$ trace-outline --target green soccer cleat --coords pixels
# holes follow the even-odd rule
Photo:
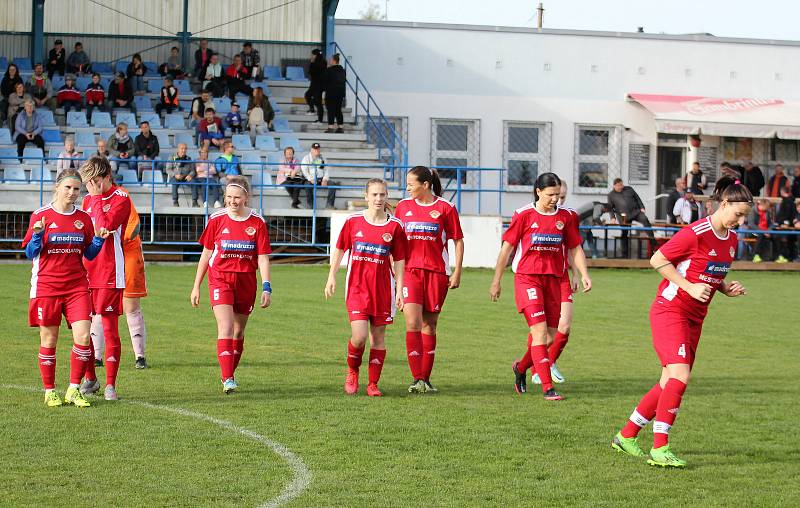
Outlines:
[[[667,444],[659,448],[653,448],[650,452],[650,458],[647,462],[648,464],[653,466],[681,468],[686,467],[686,461],[683,460],[674,455]]]
[[[57,407],[62,405],[63,403],[58,393],[54,390],[46,390],[44,400],[47,407]]]
[[[638,436],[630,438],[625,438],[619,432],[612,438],[611,447],[616,450],[634,457],[643,457],[647,454],[638,446]]]
[[[752,260],[753,263],[761,263],[762,261],[761,255],[755,254]]]
[[[91,405],[84,397],[80,392],[78,387],[71,387],[67,389],[64,400],[65,405],[73,404],[77,407],[90,407]]]

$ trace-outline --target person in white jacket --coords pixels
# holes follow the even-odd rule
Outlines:
[[[66,169],[72,168],[77,169],[80,167],[81,163],[80,159],[81,155],[75,148],[74,138],[70,137],[66,137],[64,144],[64,150],[59,153],[56,167],[57,171],[57,174]]]
[[[678,199],[673,209],[673,214],[678,222],[684,224],[690,224],[704,217],[705,215],[705,206],[696,200],[691,189],[686,189],[684,196]]]
[[[326,202],[326,208],[333,209],[335,204],[336,193],[336,189],[328,186],[335,186],[340,183],[329,180],[329,169],[325,166],[325,161],[321,153],[321,147],[319,143],[312,143],[310,152],[302,159],[301,166],[301,171],[305,179],[312,185],[316,182],[317,186],[329,187]],[[309,208],[314,208],[314,191],[313,187],[307,187],[306,190],[307,199]]]

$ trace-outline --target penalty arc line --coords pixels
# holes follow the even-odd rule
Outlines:
[[[287,503],[297,497],[310,486],[312,474],[300,457],[283,445],[262,435],[224,420],[208,415],[177,407],[165,406],[134,400],[119,400],[124,403],[171,413],[181,416],[203,421],[244,436],[267,447],[284,460],[291,468],[293,475],[293,479],[282,491],[279,496],[258,505],[258,508],[275,508]],[[22,390],[32,392],[38,392],[42,389],[25,386],[2,384],[2,388]]]

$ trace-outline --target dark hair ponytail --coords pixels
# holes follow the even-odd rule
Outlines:
[[[538,201],[538,195],[535,190],[541,190],[550,187],[561,187],[561,179],[554,173],[550,172],[546,172],[539,175],[535,181],[534,188],[534,202]]]
[[[441,197],[442,193],[442,185],[438,173],[435,169],[431,169],[425,166],[416,166],[409,171],[409,174],[413,174],[421,184],[426,182],[428,183],[433,194],[438,197]]]
[[[731,202],[744,202],[753,205],[753,197],[749,189],[738,180],[728,176],[722,176],[716,183],[712,197],[713,200],[720,202],[724,201]]]

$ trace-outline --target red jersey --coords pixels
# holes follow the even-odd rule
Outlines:
[[[87,195],[83,201],[83,209],[89,214],[96,230],[103,227],[113,232],[105,242],[98,256],[93,261],[83,260],[89,276],[89,284],[91,288],[125,289],[124,255],[122,248],[124,234],[131,212],[132,203],[128,193],[119,187],[113,185],[108,191],[101,195]]]
[[[362,212],[350,216],[346,219],[337,241],[336,248],[349,252],[345,294],[348,307],[377,316],[392,313],[394,298],[394,283],[390,255],[396,261],[404,260],[406,256],[406,239],[402,222],[391,215],[384,224],[375,224],[368,221]]]
[[[239,219],[234,219],[228,215],[227,209],[223,209],[210,216],[207,225],[198,242],[213,253],[209,261],[209,270],[221,272],[254,272],[258,267],[258,255],[271,254],[271,249],[267,227],[263,218],[256,210],[252,210],[249,216]]]
[[[532,203],[515,211],[510,226],[503,236],[504,241],[516,246],[516,252],[512,266],[515,273],[534,275],[550,275],[563,276],[566,268],[566,251],[580,245],[582,241],[575,223],[577,217],[567,210],[558,208],[550,214],[544,214],[537,211]]]
[[[29,228],[23,241],[23,248],[31,241],[33,234],[33,225],[41,219],[45,218],[45,228],[42,232],[42,247],[39,255],[33,259],[30,298],[63,296],[75,292],[88,291],[87,273],[82,262],[84,250],[92,243],[94,232],[91,217],[84,211],[76,207],[72,212],[63,214],[53,209],[50,204],[34,212],[31,216]]]
[[[580,237],[580,228],[579,230],[580,222],[580,217],[578,213],[575,209],[569,208],[561,205],[557,205],[559,209],[565,210],[571,214],[573,218],[573,224],[576,232]],[[565,273],[568,273],[571,267],[567,253],[567,249],[565,246],[564,250],[565,260]]]
[[[657,295],[686,313],[695,317],[702,318],[707,314],[708,307],[716,291],[722,285],[736,255],[738,240],[735,231],[729,231],[726,237],[719,238],[712,228],[710,217],[705,217],[678,231],[670,240],[659,249],[663,256],[675,265],[677,271],[691,283],[705,283],[712,287],[711,297],[704,303],[695,299],[676,285],[664,279],[658,287]]]
[[[406,261],[406,269],[417,268],[450,275],[448,244],[448,240],[456,240],[463,239],[463,234],[457,210],[453,204],[438,196],[433,203],[424,205],[413,199],[404,199],[399,202],[395,210],[395,216],[402,221],[408,242]]]

